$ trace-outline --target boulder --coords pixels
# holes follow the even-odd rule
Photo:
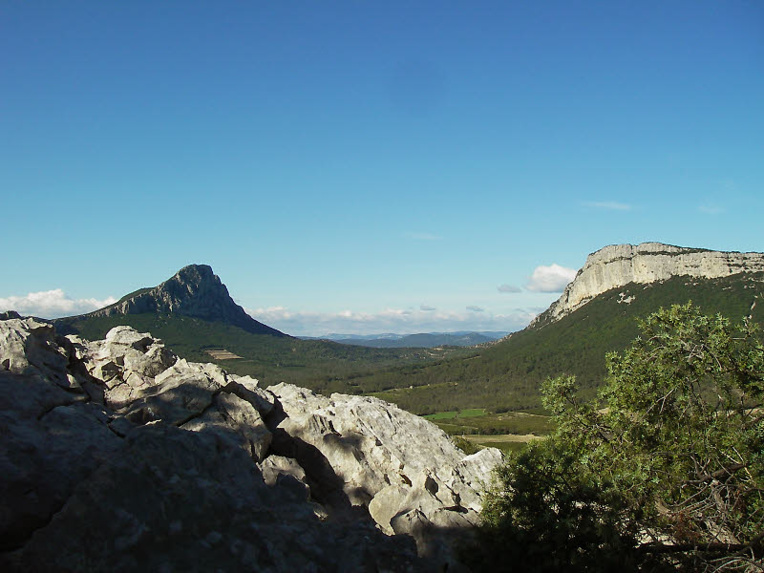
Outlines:
[[[51,324],[35,319],[9,318],[0,322],[0,371],[5,371],[21,375],[38,377],[47,379],[64,388],[70,388],[72,384],[67,375],[66,368],[68,361],[68,353],[66,349],[59,346],[54,328]],[[16,313],[7,315],[13,317]]]
[[[228,378],[231,380],[226,387],[226,391],[236,395],[249,402],[265,417],[273,411],[275,403],[275,398],[272,393],[259,387],[258,380],[254,379],[249,376],[240,376],[228,373]]]
[[[104,382],[106,386],[105,399],[111,407],[121,407],[138,398],[140,389],[155,384],[155,378],[177,362],[177,357],[165,347],[161,340],[155,339],[146,333],[140,333],[127,326],[119,326],[110,330],[103,341],[98,341],[79,346],[79,358],[86,363],[88,372],[94,377]],[[69,340],[76,345],[79,341],[70,335]]]
[[[36,529],[45,525],[55,513],[59,511],[79,483],[89,475],[104,459],[118,449],[120,440],[109,428],[109,414],[102,406],[76,399],[51,381],[37,377],[0,373],[0,433],[3,445],[0,459],[0,550],[13,549],[23,542]]]
[[[114,406],[121,407],[121,411],[132,421],[143,423],[160,420],[174,425],[180,425],[201,414],[212,405],[213,398],[227,383],[223,372],[208,365],[189,363],[182,359],[154,378],[146,380],[139,387],[132,387],[129,381],[117,389],[124,388],[130,393],[120,400],[114,400],[114,390],[109,395],[109,400]]]
[[[423,570],[413,545],[404,538],[387,538],[367,524],[323,524],[314,516],[310,506],[277,487],[266,486],[248,455],[237,448],[224,447],[213,433],[185,431],[163,423],[139,427],[122,442],[118,455],[109,456],[79,484],[49,522],[35,530],[20,548],[0,559],[0,564],[10,571],[256,571],[275,572],[300,571],[414,571]]]
[[[335,512],[347,509],[335,497],[330,499],[325,491],[335,492],[332,487],[339,483],[348,504],[365,508],[381,530],[390,535],[401,533],[412,535],[416,540],[421,553],[454,566],[458,564],[451,532],[477,525],[482,502],[482,492],[493,470],[503,458],[497,449],[486,449],[466,457],[442,430],[422,418],[376,398],[336,394],[326,397],[292,385],[282,384],[269,388],[277,398],[280,412],[275,430],[286,435],[274,444],[274,449],[284,451],[294,456],[304,469],[313,494]]]
[[[266,484],[270,486],[274,486],[278,485],[285,489],[291,490],[297,497],[308,501],[310,498],[310,490],[306,483],[306,475],[304,470],[295,459],[277,455],[269,455],[259,466]]]

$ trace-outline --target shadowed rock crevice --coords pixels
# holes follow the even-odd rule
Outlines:
[[[292,437],[282,429],[277,428],[273,433],[273,440],[271,444],[271,450],[272,454],[292,459],[303,469],[305,476],[304,482],[308,487],[311,499],[323,506],[326,517],[341,518],[350,512],[352,506],[349,498],[343,490],[344,482],[335,472],[328,460],[319,449],[299,438]]]

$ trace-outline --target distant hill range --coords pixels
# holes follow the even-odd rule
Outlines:
[[[408,346],[404,348],[375,348],[359,346],[363,339],[343,340],[344,344],[323,340],[299,340],[256,321],[231,300],[227,290],[207,265],[190,265],[157,287],[142,289],[99,311],[55,321],[60,330],[99,340],[112,327],[123,323],[161,338],[180,355],[201,362],[216,361],[232,372],[259,377],[265,385],[285,380],[325,393],[336,392],[374,394],[419,414],[467,408],[483,408],[493,411],[539,408],[539,388],[545,378],[574,373],[587,394],[592,395],[605,378],[605,353],[624,349],[638,334],[638,320],[664,306],[691,301],[708,314],[720,313],[737,322],[748,315],[756,322],[764,322],[764,306],[760,302],[764,289],[764,254],[723,252],[651,243],[636,245],[612,245],[593,253],[560,298],[523,330],[492,343],[464,348],[449,346],[441,339],[431,348],[410,348],[432,344],[431,335],[416,335],[419,339],[389,338],[384,344]]]
[[[141,289],[125,296],[114,304],[84,315],[56,320],[59,330],[76,330],[76,325],[91,319],[147,314],[164,315],[175,315],[196,318],[206,321],[218,322],[237,327],[251,334],[264,334],[280,337],[288,335],[257,321],[247,314],[242,307],[236,304],[230,296],[226,287],[208,265],[195,264],[184,267],[168,280],[155,287]]]
[[[371,348],[345,345],[325,340],[300,340],[255,320],[233,301],[225,286],[208,265],[189,265],[156,287],[144,288],[129,294],[113,304],[90,313],[53,320],[58,331],[65,334],[76,334],[91,340],[102,339],[113,326],[127,325],[160,338],[179,355],[198,362],[217,362],[233,373],[255,376],[265,385],[285,381],[297,383],[325,393],[340,391],[359,393],[352,384],[352,377],[405,364],[432,363],[456,353],[458,349]]]
[[[497,332],[492,331],[488,332],[458,331],[460,332],[444,332],[405,334],[395,334],[391,333],[364,335],[330,334],[323,337],[299,337],[305,339],[317,339],[330,340],[342,344],[381,348],[433,348],[447,346],[468,347],[493,342],[507,335],[507,331]]]

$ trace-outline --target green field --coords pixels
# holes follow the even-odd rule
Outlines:
[[[505,452],[521,449],[531,440],[542,438],[551,432],[554,428],[551,418],[547,415],[540,413],[517,412],[489,413],[482,409],[469,409],[461,411],[454,410],[434,413],[423,417],[436,424],[448,434],[456,438],[457,445],[466,451],[471,451],[470,445],[478,447],[495,447]]]
[[[464,436],[464,440],[478,448],[485,447],[491,447],[496,448],[506,453],[519,451],[523,449],[532,441],[537,438],[529,438],[526,436],[514,436],[510,435],[502,436],[490,436],[477,435],[473,436]],[[540,436],[538,439],[542,439]]]
[[[457,411],[458,410],[437,413],[423,416],[425,418],[431,421],[435,421],[460,418],[458,419],[480,417],[486,416],[486,411],[483,409],[467,409],[469,410]]]
[[[451,435],[529,435],[542,436],[548,434],[553,428],[550,417],[546,415],[523,412],[488,413],[484,410],[472,409],[460,412],[456,411],[441,412],[423,417],[433,422]]]

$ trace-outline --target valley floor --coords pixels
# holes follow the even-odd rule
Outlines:
[[[489,413],[481,409],[470,409],[468,410],[441,412],[423,417],[437,425],[452,437],[460,438],[478,447],[494,447],[506,452],[519,450],[531,441],[544,438],[553,428],[553,423],[548,415],[535,412],[515,412]]]

